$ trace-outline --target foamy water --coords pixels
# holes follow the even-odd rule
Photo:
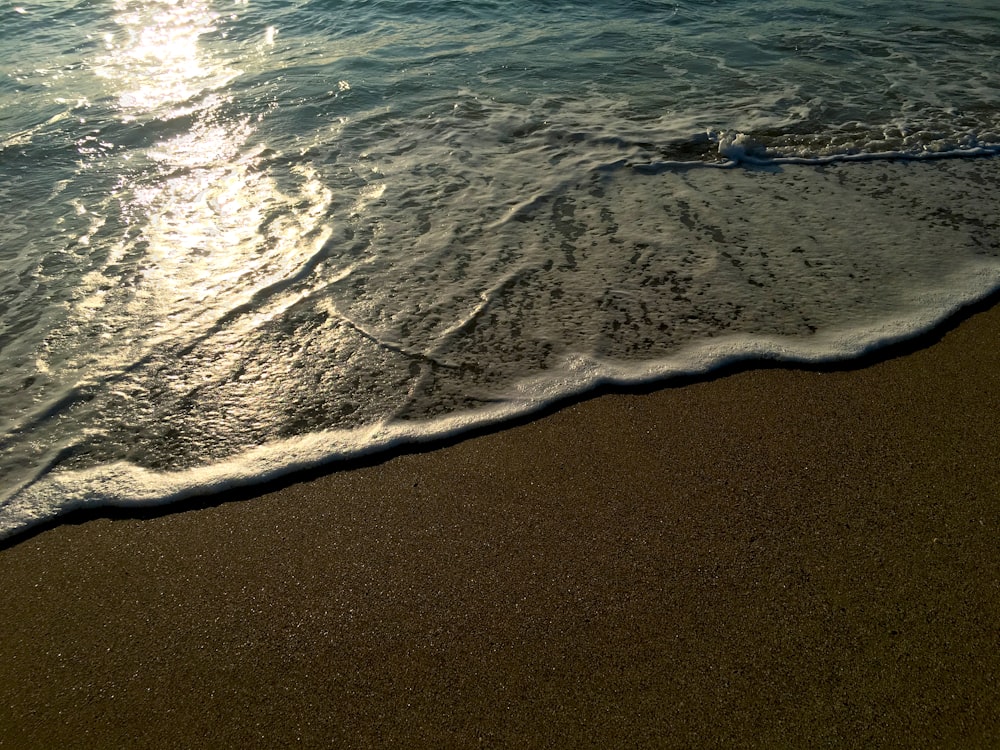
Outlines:
[[[848,358],[915,335],[1000,286],[1000,11],[982,2],[930,8],[893,2],[859,12],[848,4],[632,2],[611,10],[594,3],[121,2],[112,6],[50,2],[7,9],[0,44],[0,358],[0,537],[81,506],[157,504],[502,421],[606,382],[639,383],[757,358],[812,362]]]

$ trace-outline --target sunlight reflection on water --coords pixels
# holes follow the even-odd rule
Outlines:
[[[117,93],[122,115],[126,120],[171,104],[186,103],[207,89],[223,87],[239,73],[220,61],[206,55],[199,44],[201,36],[214,31],[218,15],[210,10],[209,3],[204,1],[184,2],[180,0],[147,3],[118,0],[115,4],[117,32],[106,32],[104,39],[106,53],[96,66],[98,75],[108,80],[112,88],[120,87]]]
[[[216,30],[218,16],[204,0],[141,3],[119,0],[115,5],[117,31],[106,35],[106,47],[96,69],[115,97],[122,123],[150,117],[164,121],[175,119],[186,127],[134,155],[149,166],[123,178],[116,195],[127,231],[111,254],[108,275],[97,280],[97,287],[118,281],[111,276],[115,261],[126,255],[142,254],[140,282],[128,304],[117,310],[104,310],[102,314],[122,317],[136,338],[148,338],[148,326],[166,335],[197,331],[248,299],[261,287],[277,282],[315,252],[329,234],[322,226],[332,195],[308,169],[292,167],[297,173],[289,182],[303,194],[284,194],[261,156],[268,148],[253,137],[262,115],[232,113],[232,96],[218,93],[241,73],[202,39]],[[82,307],[95,313],[93,299]]]

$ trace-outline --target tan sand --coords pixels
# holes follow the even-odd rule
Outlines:
[[[102,518],[50,528],[0,552],[0,747],[366,747],[1000,747],[1000,307],[968,319],[929,348],[850,372],[750,371],[643,395],[605,395],[511,429],[293,485],[259,498],[140,519]]]

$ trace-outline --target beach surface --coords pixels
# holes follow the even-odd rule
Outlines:
[[[140,513],[81,516],[7,543],[0,552],[0,747],[197,747],[998,747],[1000,738],[1000,308],[993,306],[891,358],[838,369],[758,368],[641,393],[601,395],[505,429],[299,481],[252,498],[219,499]]]

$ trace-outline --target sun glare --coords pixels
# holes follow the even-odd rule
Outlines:
[[[128,0],[119,0],[115,3],[117,31],[105,34],[105,57],[98,69],[99,75],[114,82],[120,89],[118,93],[119,105],[126,119],[167,106],[187,102],[207,88],[214,88],[227,82],[236,73],[211,61],[199,50],[201,37],[215,30],[218,17],[204,1],[183,2],[179,0],[154,2],[132,2]]]
[[[96,66],[108,92],[116,98],[121,122],[147,121],[165,123],[160,138],[125,157],[141,167],[123,178],[119,195],[130,231],[115,252],[123,256],[141,254],[141,281],[121,316],[169,337],[204,329],[212,320],[247,302],[262,288],[289,275],[329,237],[326,218],[332,195],[311,170],[304,168],[284,177],[282,188],[260,156],[266,149],[258,129],[266,111],[240,111],[225,86],[239,74],[229,57],[205,39],[223,22],[206,0],[161,0],[154,2],[116,0],[116,30],[106,38],[105,53]],[[268,28],[264,41],[273,40],[276,30]]]

